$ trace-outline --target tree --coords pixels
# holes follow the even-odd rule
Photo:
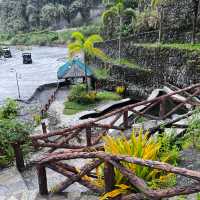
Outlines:
[[[153,8],[157,7],[157,8],[159,15],[159,40],[158,38],[159,44],[162,40],[163,28],[163,21],[164,13],[163,4],[168,0],[152,0],[152,1],[151,3]]]
[[[43,27],[47,27],[51,25],[56,22],[57,16],[58,18],[58,13],[56,7],[51,3],[49,4],[47,4],[42,8],[41,13],[41,22],[43,26]]]
[[[116,4],[111,7],[106,11],[103,14],[103,23],[106,27],[109,23],[109,22],[115,20],[117,17],[119,20],[119,49],[118,53],[119,61],[121,60],[121,45],[122,27],[123,19],[126,17],[130,17],[131,19],[131,24],[133,24],[133,22],[136,16],[134,10],[131,8],[126,8],[123,0],[116,0]],[[110,29],[111,27],[109,26],[108,28]],[[113,23],[112,25],[114,25]]]
[[[80,32],[73,32],[71,36],[71,37],[73,41],[67,45],[69,52],[70,58],[72,58],[79,53],[83,53],[84,55],[84,62],[87,63],[85,54],[86,55],[90,57],[97,57],[103,60],[106,60],[107,58],[107,57],[104,53],[104,52],[94,46],[95,43],[98,42],[102,42],[103,40],[100,35],[92,35],[87,38]],[[85,76],[86,86],[88,90],[87,74],[86,69],[86,64],[85,66]]]
[[[192,0],[193,6],[193,21],[192,36],[192,44],[195,44],[197,27],[197,21],[199,13],[200,5],[200,0]]]

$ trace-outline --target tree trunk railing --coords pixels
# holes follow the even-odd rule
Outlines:
[[[47,180],[45,171],[44,167],[50,168],[59,173],[69,178],[56,186],[56,192],[61,192],[75,182],[78,182],[83,185],[87,187],[91,190],[101,195],[107,192],[109,192],[116,188],[115,183],[115,173],[114,169],[118,169],[124,177],[126,177],[132,186],[137,189],[138,193],[134,193],[117,197],[121,200],[138,199],[157,199],[173,197],[174,196],[190,194],[200,192],[200,172],[186,169],[186,168],[175,167],[169,164],[156,161],[146,160],[140,159],[140,158],[121,155],[112,155],[101,151],[95,152],[97,151],[90,152],[84,151],[80,152],[72,151],[67,152],[63,152],[46,155],[43,159],[38,160],[38,165],[37,169],[39,170],[38,174],[40,175],[39,179],[39,183],[40,189],[41,194],[47,194]],[[134,174],[134,172],[127,168],[121,163],[125,162],[130,163],[141,166],[161,170],[165,172],[183,176],[194,180],[195,184],[187,186],[181,187],[174,187],[165,189],[161,189],[153,190],[147,186],[144,180]],[[93,170],[101,165],[104,162],[104,174],[103,179],[104,183],[101,187],[94,184],[95,180],[95,176],[91,176]],[[81,159],[79,158],[93,160],[83,166],[79,172],[75,167],[74,167],[62,162],[67,160],[76,159]],[[89,177],[91,178],[85,178],[85,176]]]
[[[102,137],[106,135],[110,129],[115,130],[125,130],[130,128],[129,114],[131,113],[137,116],[142,116],[148,119],[159,120],[163,120],[169,117],[179,109],[183,107],[187,104],[194,108],[195,106],[200,104],[196,96],[200,94],[200,83],[189,87],[172,92],[152,99],[139,102],[116,109],[102,116],[82,122],[59,131],[51,132],[47,132],[45,124],[43,122],[43,134],[40,134],[31,136],[32,144],[35,148],[41,148],[45,147],[49,149],[42,157],[35,161],[37,165],[38,178],[41,195],[45,195],[48,193],[47,184],[47,177],[45,168],[50,168],[68,178],[67,180],[62,182],[56,186],[57,192],[61,192],[75,182],[78,182],[91,190],[100,194],[111,191],[115,188],[115,176],[114,169],[118,169],[123,175],[127,177],[130,183],[137,189],[138,193],[134,193],[116,198],[121,200],[138,199],[160,199],[165,197],[169,197],[200,192],[200,172],[190,170],[173,166],[168,164],[156,161],[144,160],[137,158],[119,155],[111,155],[103,152],[104,148],[101,142]],[[164,171],[170,173],[178,174],[196,180],[197,184],[186,187],[176,187],[168,189],[157,190],[153,190],[146,185],[145,181],[138,177],[131,171],[123,166],[124,162],[132,163],[138,165]],[[192,115],[194,111],[191,111],[177,118],[165,121],[149,130],[149,133],[152,134],[163,129],[163,127],[171,127],[175,123]],[[90,179],[95,179],[94,171],[100,164],[104,163],[104,183],[102,188],[93,183]],[[80,159],[78,158],[93,160],[78,171],[75,167],[62,162],[70,159]],[[84,134],[85,142],[80,145],[70,143],[71,140],[78,136]],[[166,105],[169,100],[176,101],[177,105],[170,109]],[[158,110],[158,116],[154,116],[150,111],[156,107]],[[183,94],[187,94],[184,100],[176,97],[177,94]],[[137,109],[142,105],[143,109]]]
[[[85,122],[79,122],[75,125],[69,127],[60,131],[51,132],[47,133],[45,129],[45,124],[43,124],[43,134],[31,136],[31,139],[34,146],[38,148],[43,147],[49,147],[53,151],[59,148],[79,149],[81,148],[88,147],[98,144],[95,140],[100,141],[101,139],[106,133],[109,129],[116,130],[120,130],[122,131],[130,128],[131,124],[129,122],[129,113],[139,116],[152,120],[164,120],[169,117],[179,109],[182,108],[186,109],[185,104],[189,105],[193,107],[200,104],[200,102],[196,99],[195,101],[196,96],[200,94],[200,83],[192,86],[172,92],[168,94],[160,96],[150,100],[147,100],[136,103],[117,109],[97,118],[89,119]],[[85,131],[86,137],[86,145],[70,145],[69,142],[80,134],[83,134]],[[166,102],[170,100],[176,101],[177,105],[169,110]],[[186,100],[179,99],[175,96],[178,94],[186,93],[186,92],[191,94],[184,98]],[[156,105],[158,110],[158,116],[154,116],[150,111],[155,108]],[[159,129],[161,125],[158,125],[158,127],[154,127],[152,130],[149,130],[152,134]],[[169,127],[173,125],[176,121],[171,120],[171,123],[165,124]],[[140,106],[145,107],[141,110],[136,109]],[[186,114],[185,118],[188,116]],[[118,121],[121,120],[121,122]]]

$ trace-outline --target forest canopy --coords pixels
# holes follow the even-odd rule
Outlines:
[[[0,2],[0,14],[1,18],[0,27],[4,32],[9,32],[30,31],[47,28],[51,27],[56,29],[57,28],[65,26],[67,24],[71,24],[72,19],[74,19],[79,13],[85,22],[90,16],[90,9],[93,7],[98,6],[101,1],[99,0],[40,0],[4,0]]]

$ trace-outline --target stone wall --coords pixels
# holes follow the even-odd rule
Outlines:
[[[135,99],[143,99],[147,98],[150,93],[156,88],[158,88],[163,84],[162,81],[159,76],[157,76],[156,72],[150,69],[141,69],[136,67],[134,68],[130,68],[129,66],[112,64],[113,63],[104,63],[98,60],[98,63],[96,59],[95,63],[96,67],[105,67],[110,69],[110,76],[108,79],[104,80],[98,80],[97,83],[97,88],[102,88],[108,90],[115,90],[117,86],[125,85],[126,89],[126,93],[129,97],[133,97]]]
[[[187,49],[180,49],[168,47],[158,46],[153,46],[138,44],[134,44],[134,42],[126,39],[122,43],[122,57],[126,59],[134,60],[134,62],[140,66],[140,71],[136,68],[132,69],[127,67],[121,66],[117,66],[113,65],[111,72],[111,77],[115,79],[124,78],[128,83],[130,91],[134,91],[136,88],[140,88],[146,93],[145,91],[150,91],[155,88],[161,85],[166,81],[172,84],[182,88],[200,82],[200,51],[197,50],[195,51]],[[118,43],[115,39],[104,43],[100,43],[96,45],[113,58],[118,58]],[[99,66],[101,65],[95,60],[94,62]],[[145,73],[150,72],[152,73]]]
[[[193,4],[192,0],[168,0],[168,3],[164,6],[163,11],[164,9],[164,18],[163,23],[164,29],[169,30],[175,29],[181,32],[185,30],[192,30],[192,24],[193,8]]]

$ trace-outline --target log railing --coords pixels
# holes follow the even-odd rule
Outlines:
[[[139,102],[116,109],[100,117],[79,122],[75,125],[69,127],[59,131],[52,132],[48,132],[44,123],[42,124],[43,134],[40,134],[31,136],[32,144],[36,149],[45,147],[49,149],[42,157],[36,161],[37,167],[40,191],[42,195],[48,193],[47,186],[46,168],[50,168],[68,178],[66,181],[60,183],[56,188],[58,188],[58,192],[62,191],[67,187],[75,182],[77,182],[100,194],[104,192],[108,192],[115,188],[115,181],[114,168],[119,169],[123,175],[127,177],[129,181],[139,192],[120,197],[122,200],[137,199],[161,199],[161,198],[200,192],[200,172],[198,172],[182,168],[175,167],[168,164],[155,161],[147,161],[132,157],[107,154],[101,150],[104,150],[101,140],[103,136],[107,134],[109,129],[120,130],[130,129],[131,125],[132,125],[129,119],[129,115],[132,114],[135,116],[142,116],[149,119],[163,120],[175,113],[179,108],[184,107],[186,104],[193,108],[199,104],[199,100],[195,97],[200,94],[200,83],[192,86],[169,93],[153,99]],[[198,184],[187,186],[189,187],[179,187],[162,190],[153,190],[147,186],[143,180],[138,177],[131,171],[123,166],[122,161],[165,171],[191,178],[198,182]],[[84,178],[86,175],[94,180],[95,178],[93,171],[104,162],[104,187],[100,188],[96,185]],[[171,127],[175,123],[193,114],[193,110],[173,120],[168,120],[163,123],[156,126],[149,130],[150,134],[160,131],[165,127]],[[78,158],[93,160],[91,163],[87,164],[78,171],[75,167],[62,162],[70,159],[80,159]],[[71,142],[74,138],[80,135],[85,135],[84,140],[81,144],[82,145]],[[176,101],[177,105],[170,109],[166,105],[168,100]],[[158,112],[158,116],[153,115],[150,111],[156,108]],[[176,95],[184,94],[185,100],[176,97]],[[20,156],[17,157],[22,160]]]
[[[56,192],[60,192],[64,190],[76,181],[83,185],[87,187],[93,191],[102,195],[103,193],[112,191],[115,187],[115,175],[114,168],[118,169],[128,180],[131,185],[136,188],[138,192],[121,196],[118,198],[122,200],[154,199],[158,199],[167,198],[179,195],[183,195],[200,192],[200,172],[172,166],[172,165],[156,161],[147,160],[143,160],[139,158],[122,155],[113,155],[106,153],[102,151],[94,152],[87,152],[86,150],[81,152],[73,150],[66,151],[57,153],[49,154],[39,160],[37,166],[39,182],[40,189],[40,193],[44,195],[48,194],[47,182],[47,178],[45,168],[49,168],[69,178],[56,186],[57,190]],[[133,171],[131,171],[124,166],[122,163],[126,162],[142,166],[160,170],[170,173],[176,174],[190,178],[194,180],[194,184],[182,187],[175,187],[164,189],[154,190],[150,188],[146,185],[145,181],[135,175]],[[96,178],[94,175],[91,175],[93,170],[102,164],[104,162],[104,183],[102,186],[98,186],[93,183]],[[66,164],[66,160],[76,159],[80,159],[78,158],[93,160],[83,166],[79,172],[75,167]],[[90,182],[83,177],[87,176],[92,177]]]
[[[50,132],[48,133],[43,129],[44,134],[35,135],[31,137],[33,145],[38,148],[41,147],[49,147],[53,151],[59,148],[79,149],[96,145],[101,138],[109,129],[118,130],[122,130],[129,129],[131,126],[129,119],[129,114],[133,114],[137,116],[142,116],[148,119],[159,120],[163,120],[170,116],[183,106],[186,110],[185,104],[190,105],[190,107],[194,107],[200,104],[194,97],[200,94],[200,83],[192,86],[172,92],[168,94],[160,96],[150,100],[143,101],[126,106],[120,108],[112,111],[100,117],[81,122],[77,122],[77,124],[69,127],[60,131]],[[80,134],[85,134],[86,141],[84,145],[71,145],[69,141]],[[176,101],[177,105],[169,110],[166,102],[170,100]],[[187,94],[191,93],[183,100],[175,96],[183,93]],[[158,110],[158,116],[152,115],[150,111],[155,109],[155,105]],[[170,120],[172,121],[167,122],[166,126],[171,127],[176,121]],[[155,127],[150,131],[152,134],[158,130],[159,130],[160,126],[159,124],[158,127]],[[185,117],[185,118],[190,115],[190,111]],[[137,109],[142,106],[143,106],[143,109]]]
[[[41,110],[41,117],[43,118],[49,109],[51,105],[55,100],[56,99],[56,95],[59,89],[59,83],[58,81],[57,86],[53,93],[52,94],[48,99],[46,104],[45,104]]]

